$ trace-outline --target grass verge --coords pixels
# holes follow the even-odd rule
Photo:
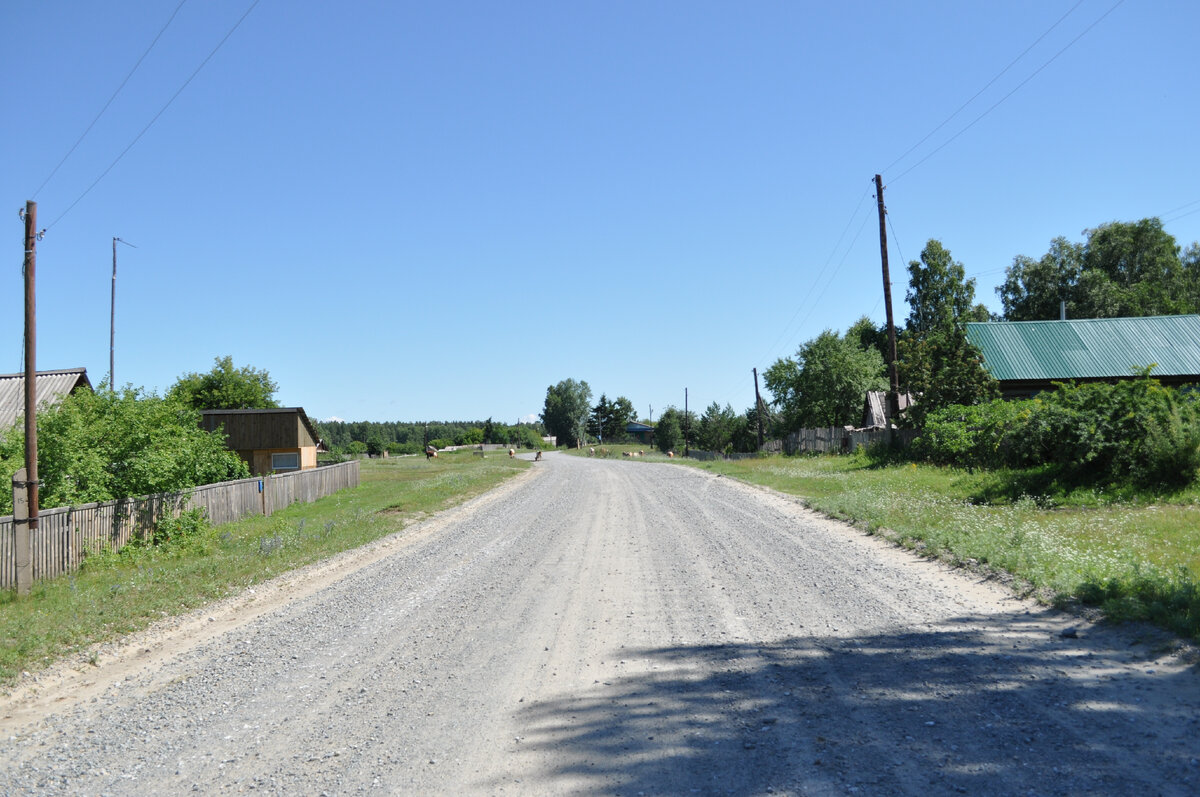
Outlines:
[[[1200,492],[1194,488],[1167,495],[1112,497],[1099,492],[1077,492],[1052,499],[1027,495],[985,500],[998,494],[994,483],[1001,475],[906,463],[880,466],[861,455],[808,458],[776,456],[727,462],[690,463],[698,467],[802,497],[806,505],[825,514],[851,522],[909,548],[957,564],[1011,574],[1017,579],[1018,589],[1061,606],[1079,603],[1099,607],[1109,620],[1146,620],[1195,640],[1200,637]]]
[[[291,570],[397,532],[410,523],[482,493],[529,466],[527,461],[509,459],[504,452],[489,453],[487,459],[467,451],[440,454],[438,458],[410,457],[363,461],[361,486],[309,504],[296,504],[267,518],[255,517],[217,527],[185,528],[164,546],[130,547],[119,553],[106,552],[87,557],[80,572],[35,584],[31,597],[17,598],[11,590],[0,595],[0,685],[10,684],[22,673],[93,645],[143,628],[163,617],[183,613]]]

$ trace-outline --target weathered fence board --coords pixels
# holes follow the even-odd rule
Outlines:
[[[802,429],[792,433],[781,441],[767,441],[763,448],[764,452],[792,454],[801,453],[850,453],[861,447],[869,446],[876,443],[894,444],[904,448],[910,445],[917,435],[917,430],[903,429],[848,429],[841,426],[811,429]],[[721,459],[733,460],[756,457],[755,453],[726,455],[722,453],[692,449],[688,453],[689,458],[705,461]]]
[[[187,491],[43,510],[38,513],[39,528],[31,537],[33,575],[35,579],[52,578],[77,569],[87,552],[108,548],[120,549],[134,537],[150,534],[161,520],[191,508],[203,508],[211,524],[218,525],[252,515],[270,514],[295,502],[309,502],[359,484],[359,462],[355,460],[321,468],[200,486]],[[0,517],[0,588],[9,589],[16,586],[15,533],[12,516]]]
[[[917,434],[917,430],[880,428],[860,429],[847,429],[843,427],[826,427],[828,428],[802,429],[787,436],[784,440],[783,450],[786,454],[805,453],[850,453],[861,447],[869,446],[877,443],[892,444],[904,447],[910,445]]]

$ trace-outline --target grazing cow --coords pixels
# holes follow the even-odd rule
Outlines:
[[[667,455],[670,458],[674,458],[674,456],[675,456],[673,451],[669,451],[668,450]]]
[[[595,448],[590,446],[589,451],[589,456],[594,456],[595,454]]]
[[[542,453],[539,449],[539,451],[537,451],[535,457],[535,461],[541,461],[542,459]]]
[[[511,448],[507,451],[511,459],[515,457],[515,450]]]
[[[432,458],[436,458],[438,454],[436,449],[433,445],[428,445],[425,451],[427,457],[427,461]]]

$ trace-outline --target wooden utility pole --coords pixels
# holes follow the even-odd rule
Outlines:
[[[897,348],[891,294],[886,231],[886,213],[883,196],[882,175],[876,174],[874,178],[875,182],[879,219],[880,240],[884,294],[888,340],[888,367],[890,386],[888,401],[889,421],[893,422],[899,419],[899,381],[897,365]]]
[[[755,391],[756,399],[756,414],[758,425],[758,449],[761,450],[764,444],[764,436],[762,412],[762,402],[760,396],[757,371],[756,367],[752,369],[754,376]]]
[[[689,452],[689,442],[690,418],[688,410],[688,390],[685,386],[685,406],[684,427],[685,447],[684,456],[687,457]]]
[[[117,242],[122,243],[133,248],[137,247],[115,236],[112,240],[112,290],[110,310],[110,363],[109,382],[110,392],[115,392],[114,354],[115,348],[115,300],[117,269]]]
[[[110,392],[115,392],[115,371],[114,366],[115,334],[115,300],[117,269],[117,237],[112,238],[112,278],[110,312],[110,363],[109,382]]]
[[[24,274],[25,322],[24,334],[25,340],[25,476],[23,485],[14,484],[15,488],[26,487],[27,517],[24,523],[15,523],[16,538],[17,594],[30,594],[32,583],[31,541],[38,528],[39,497],[38,493],[36,367],[36,304],[35,300],[36,244],[39,235],[36,224],[36,202],[28,201],[24,213],[25,231]]]

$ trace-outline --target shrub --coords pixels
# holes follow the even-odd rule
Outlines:
[[[1138,378],[1117,383],[1061,384],[1057,390],[1027,401],[999,402],[967,407],[954,406],[931,413],[913,451],[917,456],[940,464],[987,468],[1055,465],[1074,480],[1083,483],[1129,483],[1144,487],[1178,487],[1194,482],[1200,469],[1200,395],[1166,387],[1150,377],[1148,368]]]

